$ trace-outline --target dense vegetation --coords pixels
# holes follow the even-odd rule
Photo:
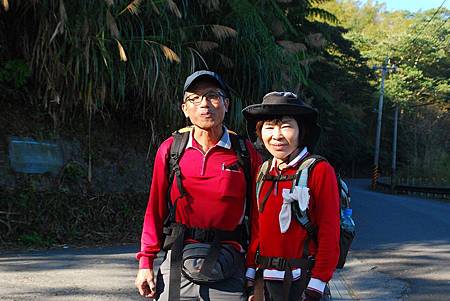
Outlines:
[[[445,8],[412,14],[408,12],[386,12],[382,5],[367,2],[364,6],[355,1],[304,0],[296,1],[172,1],[148,1],[136,0],[74,1],[54,0],[32,1],[2,1],[0,15],[0,87],[4,95],[17,95],[22,90],[35,107],[46,111],[53,121],[52,128],[56,131],[75,118],[114,120],[118,118],[143,125],[152,132],[154,141],[160,141],[167,133],[184,123],[178,109],[182,82],[192,70],[210,68],[223,74],[232,89],[233,104],[229,122],[232,128],[242,128],[241,107],[259,101],[268,90],[289,89],[301,94],[320,110],[324,133],[319,150],[330,158],[336,166],[347,171],[370,167],[373,140],[375,115],[372,111],[377,100],[379,78],[371,68],[375,64],[381,65],[387,57],[398,66],[398,72],[389,76],[386,83],[387,100],[384,124],[382,165],[389,166],[391,105],[400,104],[402,108],[399,157],[400,162],[413,162],[413,169],[418,170],[427,161],[426,171],[448,165],[448,127],[449,63],[448,12]]]

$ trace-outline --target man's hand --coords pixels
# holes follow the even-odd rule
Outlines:
[[[139,291],[140,295],[145,297],[148,298],[154,298],[156,293],[156,288],[153,269],[139,269],[138,273],[136,277],[135,284]]]

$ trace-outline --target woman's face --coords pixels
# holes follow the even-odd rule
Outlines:
[[[298,148],[299,144],[299,127],[297,122],[295,119],[288,117],[284,117],[279,120],[273,120],[265,121],[261,129],[261,137],[266,148],[276,159],[281,160],[285,159],[293,152]]]

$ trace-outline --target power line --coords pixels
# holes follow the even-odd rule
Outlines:
[[[422,28],[419,33],[416,34],[413,40],[409,43],[409,47],[413,46],[415,41],[417,40],[422,33],[435,17],[440,10],[443,6],[447,0],[444,0],[441,4],[436,10],[433,14],[432,16]],[[450,18],[446,18],[443,22],[435,32],[439,30],[443,27],[448,20]],[[402,63],[402,59],[399,61],[398,61],[397,65],[401,65]]]
[[[421,31],[417,34],[410,44],[412,45],[422,33],[431,22],[443,6],[447,0],[444,0],[442,3],[436,10],[432,16],[424,26]]]

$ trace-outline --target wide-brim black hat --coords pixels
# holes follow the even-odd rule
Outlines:
[[[256,122],[263,120],[268,120],[285,116],[290,116],[296,119],[300,126],[305,127],[305,135],[301,143],[308,147],[308,150],[312,151],[316,145],[320,135],[321,129],[319,125],[317,124],[318,114],[317,110],[307,104],[295,94],[290,92],[272,92],[264,95],[262,103],[250,105],[243,109],[242,112],[247,122],[247,132],[249,137],[253,142],[257,140],[256,129]]]

